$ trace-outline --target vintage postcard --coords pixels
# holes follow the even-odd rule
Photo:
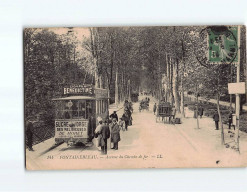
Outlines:
[[[99,27],[81,28],[77,27],[59,28],[27,28],[23,30],[24,76],[25,136],[26,170],[91,169],[132,169],[155,168],[187,168],[210,167],[247,167],[247,148],[246,57],[246,27],[241,25],[234,25],[222,26],[172,26],[138,27]]]

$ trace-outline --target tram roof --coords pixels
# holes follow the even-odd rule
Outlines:
[[[68,96],[70,97],[57,98],[51,99],[54,100],[96,100],[96,98],[95,97],[85,96]]]

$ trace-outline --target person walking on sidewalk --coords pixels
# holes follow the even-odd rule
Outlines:
[[[219,130],[219,115],[216,109],[215,112],[213,116],[213,120],[215,121],[215,125],[216,129],[214,130]]]
[[[102,128],[100,133],[101,135],[101,141],[100,139],[101,145],[100,143],[101,147],[101,153],[103,154],[107,154],[107,139],[111,138],[110,137],[110,131],[108,123],[107,125],[107,120],[104,120],[103,123]]]
[[[155,115],[157,108],[156,102],[153,107],[153,109],[154,115]]]
[[[200,105],[198,109],[198,113],[200,117],[201,118],[202,118],[204,110],[202,106]]]
[[[187,104],[185,104],[184,107],[184,117],[187,118],[189,113],[189,109]]]
[[[196,119],[198,115],[197,109],[195,104],[194,110],[194,113],[193,118],[195,118]]]
[[[129,124],[129,119],[127,113],[126,112],[122,115],[122,119],[125,123],[125,129],[127,132]]]
[[[120,129],[118,124],[117,123],[116,119],[114,118],[113,117],[112,124],[110,125],[111,133],[111,141],[113,144],[113,148],[110,149],[113,149],[118,150],[118,143],[121,139],[120,138]]]
[[[228,125],[229,129],[231,129],[232,124],[233,120],[233,113],[235,112],[231,111],[230,112],[228,119],[228,123],[229,127]]]

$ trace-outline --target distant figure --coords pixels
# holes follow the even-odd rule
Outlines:
[[[228,119],[228,121],[229,127],[228,125],[229,129],[231,129],[231,127],[233,120],[233,113],[235,112],[231,111],[230,112]]]
[[[129,104],[128,100],[125,100],[124,104],[124,108],[128,108],[129,110]]]
[[[204,110],[202,106],[200,105],[198,109],[198,113],[200,117],[201,118],[202,118]]]
[[[110,149],[113,149],[118,150],[118,143],[120,140],[120,129],[118,124],[117,123],[116,118],[113,118],[112,122],[110,126],[111,132],[111,142],[113,142],[113,148]]]
[[[34,132],[33,122],[31,117],[28,117],[26,126],[26,130],[27,146],[29,151],[34,151],[32,147],[33,137],[33,130]]]
[[[111,119],[115,118],[118,122],[118,116],[115,110],[110,116]]]
[[[194,113],[193,118],[197,118],[197,114],[198,116],[196,105],[194,108]]]
[[[185,104],[184,107],[184,116],[185,118],[188,117],[189,109],[187,104]]]
[[[214,130],[219,130],[219,115],[217,111],[218,110],[215,110],[215,114],[213,116],[213,120],[215,121],[215,125],[216,129]]]
[[[154,115],[155,115],[157,107],[156,102],[153,107],[153,109]]]

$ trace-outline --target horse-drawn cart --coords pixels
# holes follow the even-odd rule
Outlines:
[[[139,108],[139,112],[141,112],[143,110],[149,111],[149,102],[147,101],[141,101],[140,104]]]

